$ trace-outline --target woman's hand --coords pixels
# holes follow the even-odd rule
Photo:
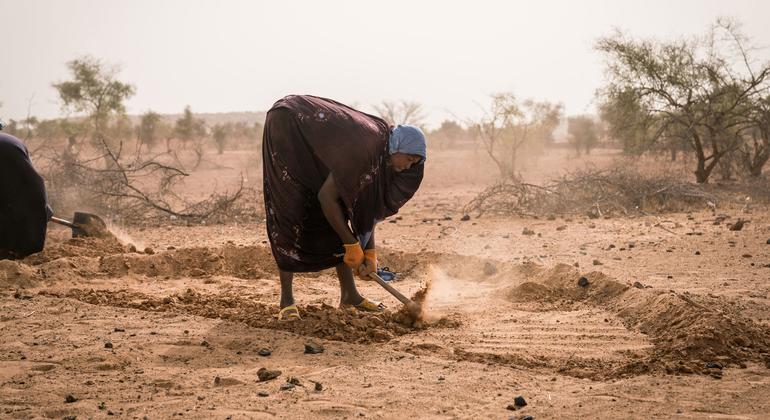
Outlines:
[[[361,279],[366,281],[372,280],[369,273],[376,273],[377,269],[377,260],[376,253],[375,249],[367,249],[363,251],[364,253],[364,263],[359,266],[358,270],[358,274]]]
[[[365,261],[365,254],[357,240],[354,244],[343,244],[345,248],[345,254],[343,258],[343,262],[354,271],[359,272],[361,267]]]

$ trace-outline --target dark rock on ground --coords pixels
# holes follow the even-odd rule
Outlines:
[[[262,382],[274,379],[280,376],[283,373],[279,370],[271,370],[263,367],[258,370],[257,375],[260,382]]]
[[[265,357],[270,356],[272,352],[271,351],[270,349],[265,348],[261,348],[258,352],[259,355]]]
[[[470,216],[467,214],[466,214],[462,216],[460,220],[462,221],[466,221],[470,220]]]
[[[65,400],[66,403],[73,403],[79,400],[78,399],[78,398],[71,394],[67,394],[69,395],[66,395]]]
[[[497,271],[495,265],[489,262],[486,262],[484,266],[483,271],[484,275],[489,276],[494,275]]]
[[[518,396],[514,398],[514,402],[508,405],[507,408],[509,410],[516,410],[527,405],[527,403],[523,396]]]
[[[324,352],[324,347],[321,345],[317,343],[311,341],[306,343],[305,344],[305,351],[303,351],[307,354],[319,354]]]
[[[268,397],[269,395],[269,393],[265,391],[261,391],[256,394],[260,397]]]
[[[590,284],[589,280],[585,277],[580,277],[577,283],[579,287],[586,287]]]
[[[323,385],[319,382],[315,382],[314,389],[315,391],[319,392],[323,391]]]
[[[104,347],[109,349],[112,348],[113,348],[113,344],[110,342],[105,342]]]
[[[295,388],[295,385],[291,383],[287,382],[283,384],[282,384],[280,388],[280,390],[285,391]]]
[[[728,225],[730,231],[738,231],[742,230],[745,225],[748,221],[739,218],[735,223]]]

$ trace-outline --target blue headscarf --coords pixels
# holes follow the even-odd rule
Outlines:
[[[422,156],[422,162],[426,160],[426,139],[424,134],[418,127],[410,125],[397,125],[391,132],[389,140],[389,153],[392,154],[397,152]]]

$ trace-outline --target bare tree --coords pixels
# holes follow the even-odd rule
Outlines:
[[[383,101],[378,105],[374,105],[375,109],[382,118],[390,125],[407,124],[423,127],[424,121],[426,117],[422,105],[416,102],[402,100],[398,102]]]
[[[504,178],[515,178],[518,155],[523,147],[535,140],[547,141],[558,123],[561,113],[562,105],[526,100],[520,103],[512,93],[499,93],[491,96],[491,103],[488,108],[483,110],[483,115],[479,121],[468,121],[468,126],[475,128],[487,153],[496,165]]]

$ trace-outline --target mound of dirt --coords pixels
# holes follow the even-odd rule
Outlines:
[[[138,292],[124,290],[120,291],[70,289],[66,294],[40,292],[51,296],[72,298],[89,304],[139,309],[149,311],[185,313],[210,318],[222,319],[244,323],[252,327],[289,331],[298,334],[331,340],[360,343],[386,342],[397,336],[409,333],[417,329],[410,320],[405,318],[401,312],[364,313],[351,308],[335,308],[328,305],[310,305],[298,308],[302,321],[292,322],[278,322],[274,315],[279,311],[275,305],[267,305],[258,302],[248,296],[233,293],[203,294],[189,288],[183,293],[162,297],[154,297]],[[446,320],[431,324],[423,324],[421,328],[433,326],[450,327],[456,325]]]
[[[562,264],[551,269],[541,270],[533,275],[531,280],[508,291],[509,300],[520,303],[551,303],[558,302],[563,305],[591,305],[614,313],[623,321],[627,328],[636,329],[650,337],[654,344],[652,351],[645,360],[632,363],[622,367],[616,373],[640,373],[644,371],[659,371],[688,373],[705,371],[707,363],[718,363],[722,366],[742,366],[748,361],[763,362],[770,350],[770,329],[742,316],[735,307],[721,299],[688,294],[633,288],[616,281],[599,272],[587,273],[588,285],[582,287],[577,284],[581,274],[571,266]]]
[[[134,254],[118,254],[105,256],[100,263],[100,270],[112,276],[121,276],[129,274],[138,274],[150,277],[202,277],[214,275],[226,275],[246,279],[263,278],[276,273],[275,265],[268,247],[248,246],[244,247],[227,246],[220,248],[201,247],[195,248],[187,248],[171,250],[152,255]]]
[[[35,286],[39,281],[39,276],[37,270],[22,263],[12,260],[0,260],[0,287],[5,288],[16,288],[20,287],[25,288]]]
[[[70,257],[100,257],[109,255],[120,254],[128,251],[126,247],[112,235],[104,238],[86,237],[73,238],[62,242],[47,243],[45,249],[38,253],[30,255],[22,260],[23,263],[29,265],[38,265],[61,258]]]

